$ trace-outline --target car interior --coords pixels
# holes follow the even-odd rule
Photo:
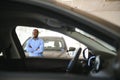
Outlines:
[[[120,47],[120,35],[118,34],[120,30],[120,28],[115,28],[112,30],[103,27],[107,25],[111,28],[115,27],[110,24],[104,22],[102,23],[106,25],[103,25],[96,22],[86,18],[82,15],[81,14],[79,18],[77,14],[76,14],[68,12],[69,11],[64,12],[64,8],[63,11],[59,8],[58,7],[59,11],[54,6],[48,7],[52,4],[44,3],[42,3],[36,1],[12,0],[14,1],[4,1],[0,3],[0,11],[1,9],[0,18],[0,38],[1,36],[0,43],[0,54],[1,52],[0,61],[0,79],[11,80],[21,79],[27,80],[27,79],[31,80],[35,79],[36,80],[40,79],[41,80],[64,80],[68,79],[79,80],[88,80],[86,79],[95,80],[105,80],[107,79],[112,80],[119,79],[118,74],[119,76],[120,69],[119,71],[119,60],[118,55]],[[19,26],[25,26],[30,27],[41,28],[58,32],[70,37],[87,46],[87,48],[83,50],[82,55],[83,53],[84,59],[79,59],[80,53],[81,55],[82,48],[78,48],[76,55],[72,58],[54,58],[30,57],[26,57],[23,47],[20,42],[19,37],[16,33],[16,27]],[[85,53],[86,55],[86,50],[88,50],[88,58],[86,58]],[[113,66],[118,66],[118,67],[113,68],[115,67]],[[58,46],[57,42],[55,45],[57,45]]]

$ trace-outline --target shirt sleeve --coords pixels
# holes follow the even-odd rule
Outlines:
[[[36,54],[42,53],[44,50],[44,42],[45,41],[41,40],[40,41],[39,49],[33,52]]]
[[[27,42],[25,49],[28,53],[32,53],[34,51],[32,47],[30,47],[30,42],[31,42],[30,38]]]

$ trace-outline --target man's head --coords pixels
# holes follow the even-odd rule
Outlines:
[[[33,33],[33,37],[36,38],[38,37],[39,31],[36,29],[34,29],[32,35]]]

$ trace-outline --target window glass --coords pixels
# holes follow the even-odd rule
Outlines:
[[[75,28],[75,31],[80,33],[81,34],[82,34],[92,39],[101,45],[107,48],[112,51],[115,51],[116,53],[116,51],[115,47],[114,47],[107,43],[96,37],[92,35],[91,35],[84,31],[77,28]]]
[[[24,50],[26,57],[37,57],[52,58],[73,58],[77,52],[79,48],[82,48],[83,51],[86,47],[86,46],[76,40],[61,33],[53,31],[46,29],[33,27],[25,26],[17,26],[16,29],[16,33]],[[35,39],[34,41],[33,34],[33,30],[36,29],[39,31],[38,38],[40,38],[42,41],[43,39],[44,47],[42,54],[41,52],[42,56],[40,55],[34,55],[38,52],[40,51],[34,51],[37,50],[36,45],[39,45],[39,41],[38,39],[38,43],[33,43],[37,41]],[[71,47],[76,49],[72,51],[68,49],[72,48]],[[79,58],[83,58],[83,54],[81,54]],[[28,49],[29,47],[31,51],[32,49],[31,53]],[[41,47],[42,46],[39,46],[39,50]]]
[[[44,44],[45,50],[54,50],[61,49],[63,46],[61,41],[53,40],[44,40]]]

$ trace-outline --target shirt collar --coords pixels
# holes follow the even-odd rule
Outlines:
[[[36,38],[31,37],[33,38],[31,39],[38,40],[39,38],[38,37]]]

